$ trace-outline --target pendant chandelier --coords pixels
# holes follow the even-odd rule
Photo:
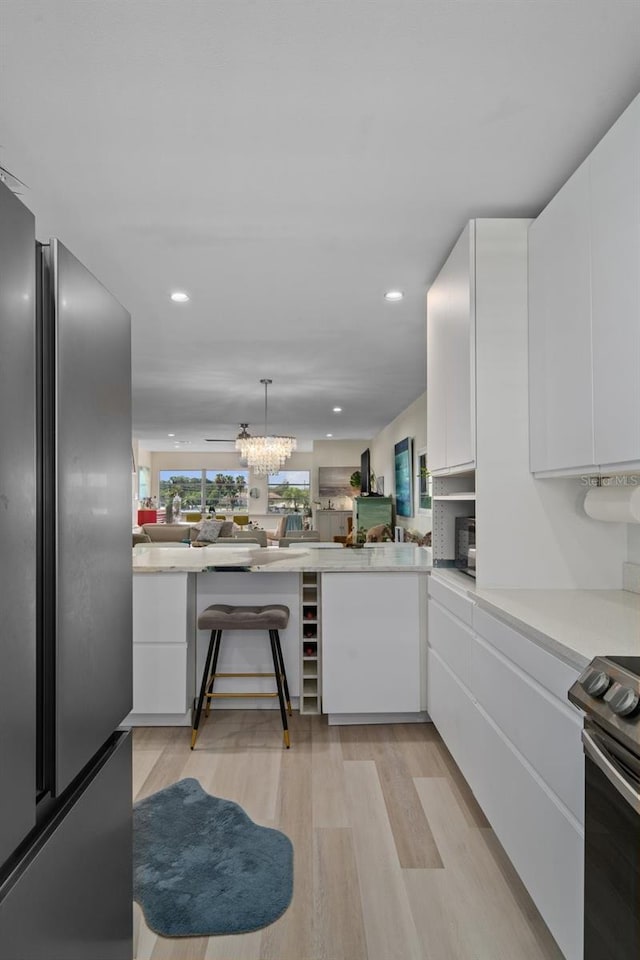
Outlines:
[[[264,436],[253,437],[246,432],[246,425],[242,424],[243,430],[236,440],[236,448],[240,453],[241,459],[246,462],[256,475],[267,475],[277,473],[296,448],[296,438],[289,436],[268,435],[267,426],[267,391],[272,379],[260,379],[265,388],[265,421]]]

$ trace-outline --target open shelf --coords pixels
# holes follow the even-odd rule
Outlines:
[[[433,504],[432,521],[432,544],[434,565],[454,566],[456,553],[455,534],[456,518],[475,516],[476,510],[475,472],[468,472],[433,478],[432,497]]]
[[[319,576],[315,573],[301,573],[300,630],[300,689],[299,708],[302,714],[317,714],[321,712],[321,678],[320,599],[319,595],[320,591]]]

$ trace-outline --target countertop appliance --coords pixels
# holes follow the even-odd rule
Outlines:
[[[640,657],[609,656],[594,659],[569,690],[569,699],[586,714],[582,736],[585,755],[585,811],[584,960],[629,960],[640,955]]]
[[[130,316],[122,306],[58,240],[36,245],[34,215],[0,182],[0,615],[0,960],[130,960],[132,953],[132,836],[130,731],[117,729],[131,709],[132,692]]]
[[[475,526],[475,517],[466,517],[462,516],[455,518],[455,566],[463,572],[475,578],[476,574],[476,549]]]

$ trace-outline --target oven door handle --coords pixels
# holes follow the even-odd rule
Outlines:
[[[620,795],[633,808],[636,813],[640,813],[640,794],[622,774],[615,763],[591,734],[583,729],[582,737],[585,753],[605,776]]]

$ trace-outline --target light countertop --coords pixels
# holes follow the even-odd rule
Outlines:
[[[595,656],[640,656],[640,595],[625,590],[573,590],[479,589],[463,575],[448,570],[438,571],[433,573],[446,584],[464,592],[483,609],[508,623],[538,644],[581,671]]]
[[[257,546],[186,548],[135,546],[133,553],[133,573],[191,572],[196,573],[222,567],[261,572],[321,573],[376,572],[430,572],[444,583],[466,594],[482,608],[506,622],[577,669],[582,669],[595,655],[640,655],[640,595],[622,590],[574,590],[478,589],[472,579],[454,570],[445,568],[432,570],[431,549],[407,544],[388,544],[357,549],[327,549],[307,543],[302,548],[261,548]]]
[[[155,547],[142,544],[133,549],[133,573],[185,572],[200,572],[218,567],[244,569],[253,572],[341,572],[430,572],[432,565],[432,549],[408,544],[388,544],[357,549],[325,549],[321,545],[307,544],[302,548],[262,548],[257,546],[185,548],[179,547]]]

